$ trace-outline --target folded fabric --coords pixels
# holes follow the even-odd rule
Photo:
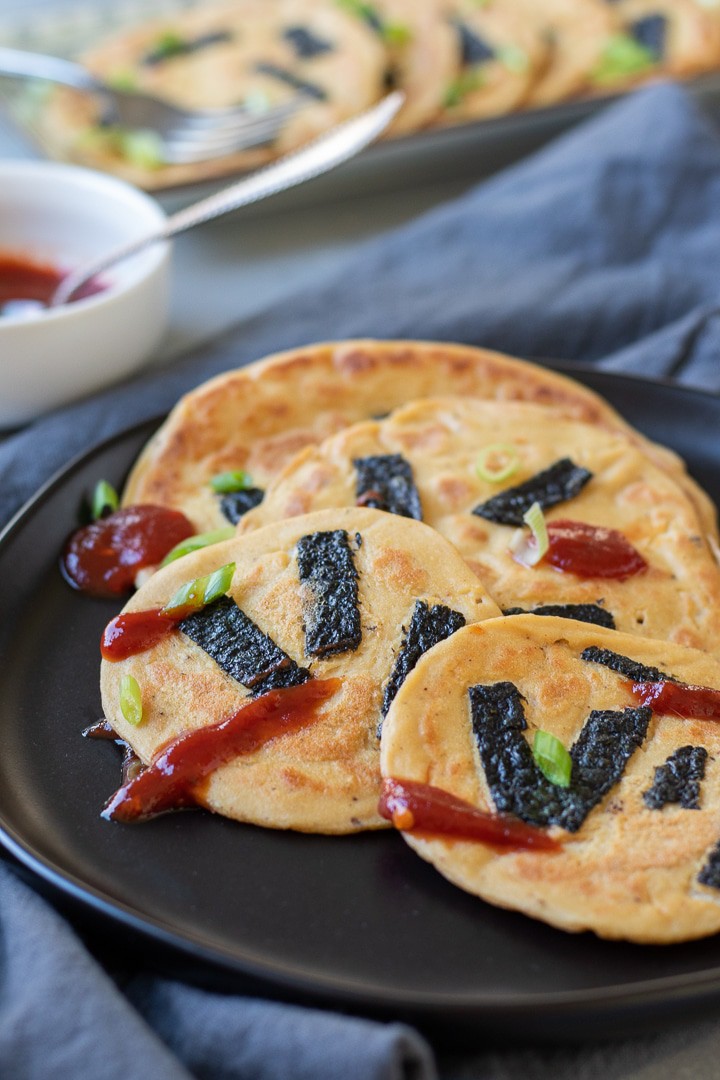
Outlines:
[[[282,348],[346,336],[417,337],[472,342],[527,357],[567,359],[610,369],[676,377],[687,383],[720,390],[717,350],[720,343],[720,137],[681,89],[659,85],[611,108],[530,159],[411,224],[363,245],[331,279],[320,279],[170,367],[49,416],[0,444],[0,524],[73,454],[135,422],[168,409],[182,393],[209,376]],[[4,945],[0,1006],[0,1074],[15,1077],[71,1077],[75,1080],[129,1080],[136,1077],[346,1078],[431,1080],[436,1071],[425,1042],[412,1030],[294,1007],[215,995],[139,972],[119,987],[92,958],[67,924],[8,869],[0,867],[0,923]]]

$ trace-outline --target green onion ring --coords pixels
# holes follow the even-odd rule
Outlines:
[[[122,715],[126,721],[134,726],[138,726],[143,718],[143,711],[141,691],[137,681],[132,675],[122,675],[120,683],[120,707]]]
[[[161,567],[166,565],[185,555],[210,545],[230,539],[235,535],[236,530],[234,526],[229,526],[213,531],[194,535],[182,541],[173,547],[164,558],[160,564]]]
[[[220,473],[213,476],[209,482],[211,487],[216,493],[223,494],[228,494],[247,489],[252,486],[252,478],[245,470],[239,469]]]
[[[487,446],[480,451],[476,461],[476,472],[484,480],[491,483],[501,483],[513,476],[520,466],[520,458],[516,447],[511,444],[501,443],[495,443]],[[507,459],[506,464],[495,469],[490,465],[490,461],[497,456]]]
[[[572,758],[560,740],[552,734],[543,730],[536,730],[532,750],[534,759],[540,770],[549,781],[559,787],[567,788],[570,784],[572,768]]]
[[[117,509],[119,505],[119,498],[117,493],[113,486],[104,480],[100,480],[97,484],[94,490],[91,502],[91,513],[93,520],[98,520]]]

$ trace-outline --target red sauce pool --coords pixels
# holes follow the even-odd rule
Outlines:
[[[0,251],[0,314],[14,314],[13,305],[19,301],[33,301],[46,305],[67,273],[53,265],[38,261],[20,253]],[[95,278],[84,284],[73,296],[72,302],[100,293],[108,287],[107,282]]]

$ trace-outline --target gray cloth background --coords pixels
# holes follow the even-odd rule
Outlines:
[[[180,394],[209,376],[276,350],[317,340],[356,336],[436,338],[475,343],[529,358],[554,357],[649,376],[665,376],[715,392],[720,386],[720,137],[680,89],[659,85],[619,104],[527,161],[409,225],[361,246],[340,272],[311,284],[173,365],[44,418],[0,444],[0,525],[52,474],[78,452],[125,427],[170,407]],[[422,1037],[405,1027],[202,991],[139,971],[119,981],[91,956],[69,925],[8,867],[0,866],[0,1077],[87,1080],[178,1080],[193,1077],[221,1080],[434,1080],[439,1063]],[[711,1019],[612,1045],[535,1050],[440,1053],[440,1073],[452,1080],[596,1080],[702,1080],[719,1075],[720,1023]]]

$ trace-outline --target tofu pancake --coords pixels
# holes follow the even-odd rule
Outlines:
[[[472,346],[414,341],[351,340],[316,344],[290,350],[215,377],[184,396],[143,451],[131,473],[123,495],[123,503],[154,503],[183,511],[200,532],[214,530],[238,520],[238,512],[225,516],[222,499],[210,487],[212,477],[226,470],[244,469],[250,474],[256,499],[299,450],[317,443],[350,424],[382,415],[415,399],[450,393],[504,401],[521,400],[563,407],[570,416],[628,432],[659,464],[678,478],[698,506],[706,532],[717,533],[715,510],[707,496],[688,476],[680,457],[636,434],[603,398],[571,379],[541,366]]]
[[[213,771],[196,792],[195,801],[229,817],[271,827],[326,833],[349,833],[386,824],[377,812],[380,780],[378,727],[394,693],[425,647],[464,624],[500,615],[498,607],[452,547],[426,525],[367,508],[325,512],[300,518],[184,556],[154,575],[131,599],[124,612],[142,612],[163,607],[181,586],[233,562],[236,568],[226,595],[185,620],[154,647],[116,662],[103,661],[101,679],[103,707],[109,723],[147,765],[178,736],[225,721],[250,699],[280,686],[300,685],[310,679],[339,679],[341,685],[324,705],[319,720],[304,729],[279,735],[256,751],[236,757]],[[121,679],[129,674],[138,681],[144,717],[137,727],[125,720],[120,705]]]
[[[98,124],[101,118],[90,98],[63,89],[54,94],[43,117],[43,134],[56,149],[80,161],[106,168],[146,188],[197,181],[256,166],[293,149],[371,105],[383,94],[387,50],[371,29],[332,0],[237,0],[233,3],[208,4],[140,25],[99,45],[79,58],[86,68],[112,84],[150,93],[181,107],[200,109],[248,103],[249,108],[262,109],[287,102],[303,88],[308,104],[289,119],[272,145],[251,148],[223,158],[186,165],[145,164],[122,153],[122,144],[112,130],[105,138]]]
[[[682,719],[656,706],[642,707],[631,691],[632,683],[605,663],[626,659],[656,669],[643,677],[668,674],[685,683],[720,689],[720,663],[704,653],[554,618],[516,616],[468,627],[438,645],[420,661],[395,698],[382,730],[382,776],[434,786],[487,812],[501,811],[545,829],[563,844],[558,852],[504,850],[481,843],[404,832],[405,840],[450,881],[496,905],[514,909],[568,931],[591,930],[602,937],[649,943],[672,943],[702,937],[720,931],[720,725],[712,720]],[[531,750],[537,730],[550,733],[571,753],[572,771],[568,788],[550,782],[537,766]]]
[[[678,484],[653,464],[628,436],[573,419],[558,409],[517,402],[489,402],[456,398],[438,398],[415,402],[378,421],[355,425],[297,456],[266,494],[265,501],[243,518],[238,528],[244,531],[298,514],[333,506],[370,505],[390,510],[391,488],[400,482],[400,477],[363,476],[365,461],[384,462],[385,471],[408,473],[416,491],[416,509],[401,501],[395,511],[419,517],[452,542],[504,610],[562,604],[594,605],[611,613],[616,629],[720,652],[720,571],[705,540],[696,511]],[[549,530],[567,520],[617,532],[648,565],[611,575],[594,554],[602,542],[599,534],[580,541],[592,564],[578,572],[561,572],[546,558],[532,567],[518,562],[511,553],[526,509],[537,500],[544,508]],[[514,467],[512,474],[498,483],[478,473],[479,453],[497,446]],[[496,503],[535,478],[542,493],[521,498],[523,508],[495,509]],[[539,475],[569,459],[570,493],[554,490],[554,476],[545,483]]]

